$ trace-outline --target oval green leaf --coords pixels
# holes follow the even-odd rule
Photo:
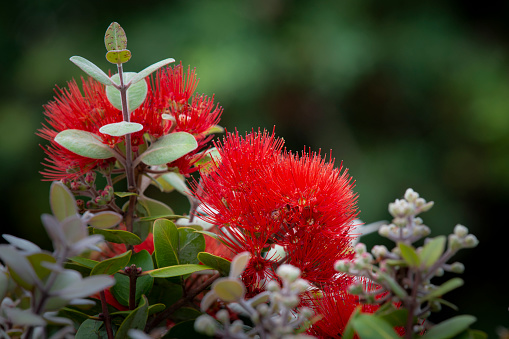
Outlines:
[[[176,132],[164,136],[160,138],[155,142],[143,153],[139,156],[138,161],[140,160],[150,166],[163,165],[176,160],[188,153],[196,149],[198,145],[195,138],[191,134],[184,132]]]
[[[120,255],[104,260],[95,266],[91,271],[90,275],[94,275],[103,274],[111,275],[122,269],[126,266],[129,261],[131,257],[132,251],[130,251],[123,253]]]
[[[449,319],[440,323],[428,330],[425,335],[420,338],[423,339],[442,339],[451,338],[465,330],[472,324],[476,321],[476,317],[469,315],[461,315]]]
[[[155,71],[160,68],[176,61],[172,58],[168,58],[153,64],[147,67],[141,71],[136,74],[131,80],[131,84],[134,84],[138,82],[148,76]]]
[[[157,219],[154,223],[153,227],[154,245],[154,254],[157,266],[158,267],[164,267],[178,265],[179,233],[177,228],[174,223],[166,219]]]
[[[111,63],[116,64],[120,64],[125,63],[129,61],[131,57],[131,53],[128,49],[124,49],[122,50],[114,50],[108,51],[106,55],[106,59]]]
[[[91,62],[84,58],[79,56],[74,56],[70,58],[71,63],[72,62],[81,69],[87,74],[96,80],[105,85],[112,85],[112,81],[109,76],[105,73],[97,66]]]
[[[92,133],[80,130],[73,129],[69,129],[61,132],[54,138],[55,142],[68,150],[84,157],[95,159],[107,159],[115,156],[113,152],[108,145],[103,144],[100,137]]]
[[[99,129],[99,132],[105,134],[112,136],[122,136],[140,131],[144,128],[142,124],[123,121],[121,122],[108,124],[103,126]]]
[[[401,255],[402,257],[410,267],[418,267],[420,264],[420,259],[415,250],[413,247],[406,244],[402,242],[401,241],[398,245],[401,251]]]
[[[98,234],[103,235],[105,240],[115,243],[121,243],[129,245],[138,245],[142,243],[142,240],[135,234],[127,231],[121,230],[107,230],[92,228],[94,234]]]
[[[95,228],[104,229],[110,228],[115,226],[119,224],[123,219],[122,215],[115,212],[109,211],[105,211],[96,213],[92,218],[88,220],[88,225],[89,225]]]
[[[181,276],[192,273],[205,270],[210,270],[214,268],[207,266],[203,265],[189,264],[182,265],[178,265],[166,267],[144,272],[155,278],[165,278]]]
[[[388,323],[374,315],[363,314],[361,313],[352,319],[355,332],[363,339],[399,339],[400,337]]]
[[[430,292],[421,299],[423,301],[431,300],[435,298],[438,298],[447,293],[463,285],[464,281],[460,278],[455,277],[451,279],[444,283],[434,290]]]
[[[445,236],[438,236],[433,239],[425,244],[422,249],[420,256],[422,264],[427,268],[431,267],[441,256],[445,250],[446,238]]]
[[[126,34],[123,28],[116,22],[112,22],[106,31],[104,40],[106,49],[109,51],[127,49],[127,39]]]
[[[222,276],[229,276],[231,262],[226,259],[223,258],[206,252],[201,252],[199,253],[198,254],[198,260],[205,265],[212,267],[215,269],[219,271]]]
[[[179,234],[178,252],[178,256],[179,264],[199,264],[199,261],[197,257],[199,252],[203,252],[205,249],[205,240],[203,235],[199,233],[195,232],[194,228],[186,227],[181,227],[177,229]]]
[[[245,286],[240,281],[236,279],[226,278],[222,278],[215,281],[212,286],[212,290],[216,293],[217,297],[226,302],[235,302],[243,298],[246,292]]]
[[[141,105],[145,100],[147,94],[148,88],[146,81],[140,81],[130,86],[127,90],[127,99],[129,112],[133,111]],[[113,106],[122,111],[122,104],[120,92],[118,89],[113,86],[107,86],[106,89],[107,98]],[[124,72],[123,75],[124,84],[128,83],[136,73],[132,72]],[[117,73],[111,77],[111,80],[118,85],[120,85],[120,77]]]
[[[51,184],[50,191],[50,205],[52,213],[59,221],[62,221],[68,217],[78,214],[76,203],[74,196],[68,188],[61,182],[56,181]]]
[[[0,245],[0,258],[9,270],[10,274],[14,281],[27,290],[31,290],[35,282],[36,278],[36,274],[28,259],[24,256],[11,245]]]
[[[140,303],[138,307],[131,312],[125,319],[120,326],[115,336],[115,338],[123,339],[128,337],[128,330],[133,329],[143,330],[146,324],[148,316],[148,310],[149,306],[147,298],[143,295]]]

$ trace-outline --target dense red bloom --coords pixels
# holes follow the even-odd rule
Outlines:
[[[143,104],[131,113],[131,121],[144,125],[144,129],[131,135],[134,152],[145,142],[143,135],[147,133],[155,139],[172,132],[183,131],[194,135],[198,143],[199,147],[190,154],[167,165],[178,168],[184,175],[192,171],[192,166],[200,157],[199,153],[210,139],[206,134],[219,120],[223,108],[214,104],[213,99],[203,95],[193,95],[198,82],[195,72],[189,68],[185,74],[181,64],[158,70],[152,80],[148,82],[148,94]],[[44,164],[47,168],[42,174],[46,180],[73,179],[104,164],[114,162],[114,158],[103,160],[90,159],[73,153],[54,142],[54,138],[59,132],[69,129],[78,129],[96,134],[101,142],[113,148],[124,141],[124,137],[114,137],[100,133],[98,129],[107,124],[123,121],[122,112],[111,105],[106,96],[105,87],[95,79],[82,80],[83,95],[75,81],[69,82],[66,89],[57,88],[55,100],[45,106],[46,121],[38,132],[38,135],[49,141],[50,145],[44,148],[47,158]],[[173,118],[169,120],[163,119],[163,114],[170,114]]]
[[[286,253],[285,262],[300,268],[307,280],[319,285],[326,282],[334,276],[333,263],[338,259],[351,258],[351,223],[356,214],[356,197],[352,190],[353,183],[344,170],[334,168],[332,161],[325,161],[319,154],[304,152],[298,156],[282,150],[283,141],[265,132],[254,132],[242,137],[237,133],[227,135],[223,142],[215,144],[221,158],[212,171],[203,174],[200,185],[195,184],[194,193],[201,201],[208,216],[203,218],[217,226],[225,242],[236,254],[248,250],[257,264],[249,264],[250,272],[244,274],[243,279],[249,287],[272,277],[274,269],[282,258],[264,259],[264,254],[274,244],[282,245]]]

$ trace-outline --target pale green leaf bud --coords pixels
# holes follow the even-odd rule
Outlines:
[[[464,238],[468,233],[468,228],[462,225],[459,224],[455,226],[454,230],[454,234],[460,238]]]
[[[230,333],[237,334],[239,334],[243,332],[243,328],[244,324],[242,320],[236,320],[230,325],[229,329]]]
[[[267,315],[269,310],[269,306],[266,304],[264,303],[257,306],[256,309],[262,316],[266,316]]]
[[[440,277],[444,275],[444,270],[443,268],[439,268],[435,271],[434,275],[438,277]]]
[[[300,277],[301,273],[300,269],[292,265],[287,264],[283,264],[278,267],[276,271],[279,277],[289,282],[293,282],[297,280]]]
[[[404,198],[409,202],[415,202],[416,199],[419,198],[419,194],[412,189],[410,188],[408,188],[405,193]]]
[[[421,208],[426,204],[426,200],[422,198],[419,198],[415,200],[415,205],[417,208]]]
[[[460,274],[464,272],[465,268],[464,264],[463,264],[459,262],[454,262],[456,263],[452,263],[450,267],[451,272],[455,273]]]
[[[267,283],[267,287],[266,287],[269,292],[276,292],[280,291],[280,285],[274,280],[272,280]]]
[[[379,258],[383,258],[388,255],[388,250],[386,246],[382,245],[375,245],[372,249],[372,253],[377,259]]]
[[[359,255],[365,253],[366,253],[366,245],[362,243],[358,243],[355,247],[355,252]]]
[[[466,247],[468,248],[472,248],[477,246],[479,242],[475,235],[471,234],[469,234],[465,237],[464,242]]]
[[[459,238],[454,234],[450,234],[448,237],[448,244],[449,248],[453,251],[456,251],[462,248],[462,244]]]
[[[417,225],[421,225],[423,222],[422,218],[418,217],[414,218],[414,223]]]
[[[300,298],[296,295],[289,295],[291,296],[286,296],[281,300],[282,304],[286,307],[290,309],[297,307],[300,302]]]
[[[229,312],[225,309],[220,309],[216,314],[216,319],[220,321],[220,322],[224,324],[229,322]]]
[[[297,279],[292,285],[292,290],[294,290],[299,294],[304,292],[309,288],[309,284],[306,280],[302,279]]]
[[[378,234],[384,237],[388,237],[390,233],[390,229],[388,225],[382,225],[379,229],[378,233],[380,233]]]
[[[208,315],[204,315],[206,314],[200,316],[196,319],[194,323],[194,327],[196,331],[207,335],[210,336],[214,336],[216,329],[216,322],[213,318]]]

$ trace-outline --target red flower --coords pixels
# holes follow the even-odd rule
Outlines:
[[[285,262],[300,268],[308,281],[318,284],[324,284],[336,274],[332,266],[337,259],[351,258],[351,222],[357,214],[355,205],[357,196],[351,191],[353,184],[345,171],[333,168],[333,162],[322,159],[319,154],[303,152],[300,157],[282,150],[283,141],[264,131],[240,137],[238,133],[230,134],[220,143],[215,144],[221,157],[220,162],[216,163],[213,170],[202,174],[200,185],[195,184],[194,193],[201,200],[208,215],[204,219],[218,226],[224,242],[236,253],[247,251],[251,253],[252,259],[243,277],[247,286],[258,285],[265,279],[271,279],[281,258],[264,258],[265,253],[274,244],[282,245],[286,253]]]
[[[133,151],[145,142],[143,135],[147,133],[155,139],[175,131],[184,131],[194,135],[198,143],[199,147],[190,154],[168,165],[179,169],[181,173],[186,174],[193,171],[192,166],[200,157],[199,153],[208,141],[207,131],[218,123],[222,110],[218,105],[214,106],[213,99],[202,95],[192,96],[198,82],[195,72],[189,68],[185,75],[181,64],[171,68],[160,69],[148,84],[148,94],[143,104],[131,113],[131,121],[144,125],[144,129],[131,135]],[[122,112],[111,105],[106,96],[105,87],[94,79],[82,80],[83,95],[75,81],[68,82],[68,89],[57,88],[55,100],[45,106],[46,122],[37,134],[50,142],[50,145],[44,148],[47,158],[44,164],[47,168],[42,174],[46,180],[74,179],[100,166],[105,166],[115,161],[114,158],[103,160],[90,159],[73,153],[54,142],[54,138],[59,132],[69,129],[77,129],[93,133],[99,136],[101,142],[113,148],[124,141],[124,137],[114,137],[100,133],[99,129],[106,124],[123,121]],[[163,114],[173,115],[174,121],[163,119]]]

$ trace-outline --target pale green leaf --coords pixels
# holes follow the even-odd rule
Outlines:
[[[158,69],[176,61],[172,58],[168,58],[163,60],[162,60],[147,67],[141,71],[136,74],[131,80],[131,84],[134,84],[145,78]]]
[[[108,124],[103,126],[99,129],[99,132],[105,134],[112,136],[116,136],[117,137],[122,136],[140,131],[143,129],[143,125],[138,123],[137,123],[123,121],[121,122]]]
[[[105,73],[98,67],[94,64],[88,60],[82,57],[78,56],[74,56],[70,58],[71,63],[72,62],[81,69],[87,74],[96,80],[105,85],[112,85],[112,82],[108,75]]]
[[[121,50],[114,50],[108,51],[106,55],[106,59],[111,63],[116,64],[120,64],[125,63],[131,59],[131,53],[128,49],[125,49]]]
[[[105,211],[101,212],[95,213],[93,217],[88,220],[88,225],[89,225],[95,228],[105,229],[113,227],[119,224],[123,219],[122,215],[115,212],[109,211]]]
[[[235,302],[239,300],[245,296],[246,290],[244,284],[237,279],[227,278],[223,278],[216,280],[213,284],[211,288],[216,294],[218,298],[226,302]]]
[[[189,264],[182,265],[178,265],[167,267],[157,269],[144,272],[155,278],[165,278],[181,276],[192,273],[205,270],[210,270],[214,268],[207,266],[203,265]]]
[[[54,138],[55,142],[68,150],[84,157],[95,159],[106,159],[114,157],[115,155],[108,145],[103,144],[100,137],[92,133],[80,130],[73,129],[69,129],[61,132]]]
[[[469,315],[461,315],[449,319],[442,322],[434,326],[427,331],[425,335],[420,338],[423,339],[445,339],[450,338],[460,333],[468,328],[472,324],[476,321],[476,317]]]
[[[451,279],[439,286],[435,289],[424,296],[421,300],[422,301],[432,300],[432,299],[441,297],[443,295],[463,285],[464,281],[460,278],[455,277]]]
[[[176,132],[164,136],[160,138],[149,147],[144,153],[140,155],[138,159],[150,166],[163,165],[174,161],[192,151],[198,147],[196,140],[191,134],[184,132]]]
[[[414,248],[402,242],[401,241],[398,245],[400,250],[401,250],[401,255],[402,257],[410,267],[418,267],[420,264],[420,260]]]
[[[438,236],[428,242],[424,245],[420,254],[421,261],[424,267],[428,268],[432,266],[441,256],[444,251],[446,242],[446,236]]]
[[[123,28],[116,22],[112,22],[106,31],[104,40],[106,49],[109,51],[127,49],[127,39],[126,34]]]
[[[363,314],[362,313],[353,318],[353,326],[356,332],[361,339],[399,339],[399,336],[389,324],[375,315]]]
[[[201,252],[199,253],[198,254],[198,260],[205,265],[212,267],[215,269],[219,271],[222,276],[229,276],[231,262],[228,260],[218,256],[205,252]]]
[[[127,97],[128,107],[129,113],[133,111],[137,108],[145,101],[148,89],[146,81],[140,81],[135,84],[131,85],[127,90]],[[106,89],[107,98],[113,106],[122,111],[122,106],[121,95],[119,90],[113,86],[107,86]],[[137,73],[131,72],[124,72],[123,77],[124,85],[126,85],[130,80]],[[120,77],[117,73],[111,77],[111,80],[118,85],[120,85]]]
[[[52,213],[57,219],[57,220],[62,221],[68,217],[75,215],[77,215],[78,212],[74,196],[69,189],[62,182],[58,181],[54,181],[51,185],[50,190],[50,205]]]

